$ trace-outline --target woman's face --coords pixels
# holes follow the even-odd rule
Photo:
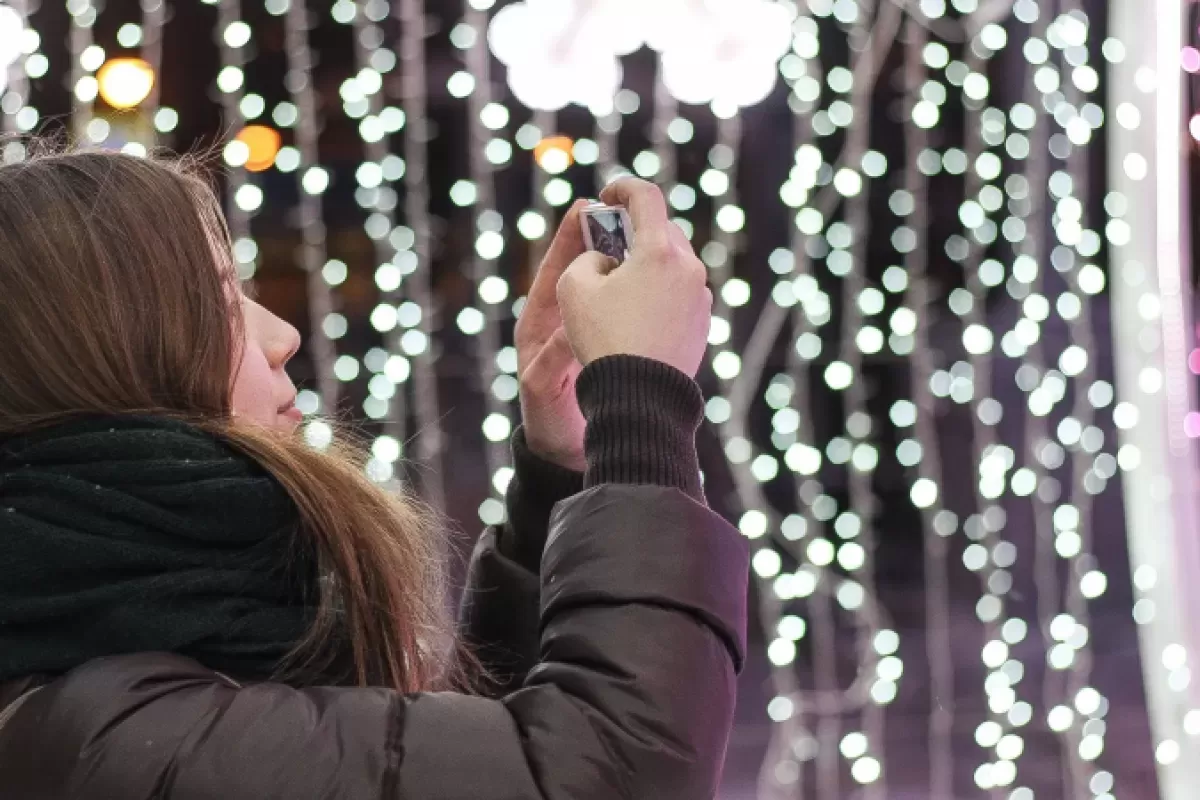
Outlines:
[[[301,341],[299,332],[289,324],[239,292],[243,321],[243,339],[237,343],[241,357],[235,361],[231,397],[233,415],[277,430],[292,431],[302,422],[302,414],[294,405],[296,391],[284,368],[299,348]]]

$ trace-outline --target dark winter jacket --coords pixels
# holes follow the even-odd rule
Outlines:
[[[462,616],[463,633],[503,684],[494,698],[443,693],[404,695],[385,689],[298,686],[238,680],[171,653],[141,653],[95,659],[61,675],[37,675],[0,685],[0,799],[5,800],[241,800],[341,798],[360,800],[605,800],[618,798],[702,800],[715,794],[732,719],[736,673],[744,658],[747,549],[742,535],[703,504],[692,441],[702,405],[696,386],[674,371],[628,362],[586,375],[590,390],[580,398],[589,421],[586,477],[540,461],[514,436],[515,476],[508,494],[508,522],[485,532],[474,553]]]

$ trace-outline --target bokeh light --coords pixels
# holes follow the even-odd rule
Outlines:
[[[154,71],[146,61],[140,58],[117,58],[108,60],[100,67],[96,77],[98,82],[100,96],[113,108],[123,110],[135,108],[149,96],[156,79]]]

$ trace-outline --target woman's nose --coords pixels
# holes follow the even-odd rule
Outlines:
[[[272,366],[279,368],[285,366],[298,351],[302,342],[300,333],[296,328],[282,319],[276,318],[277,326],[277,331],[272,349],[273,362]]]

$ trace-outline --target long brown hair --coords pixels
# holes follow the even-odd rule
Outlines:
[[[445,684],[452,659],[445,656],[450,639],[437,537],[444,526],[414,495],[388,493],[363,475],[363,448],[344,437],[322,452],[299,439],[235,421],[230,410],[230,381],[239,347],[240,304],[229,300],[236,281],[229,235],[218,200],[196,163],[102,152],[56,152],[47,147],[45,152],[0,168],[0,436],[86,413],[153,413],[187,419],[256,460],[278,480],[300,510],[300,534],[317,554],[320,571],[333,580],[321,580],[316,623],[283,667],[300,675],[306,666],[333,662],[332,642],[350,643],[356,682],[414,691]]]

